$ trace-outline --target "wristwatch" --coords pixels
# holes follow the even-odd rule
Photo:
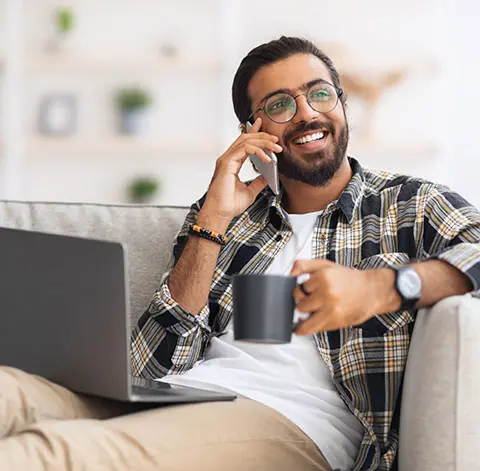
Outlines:
[[[415,308],[421,297],[422,289],[422,282],[420,277],[414,269],[410,267],[398,266],[400,267],[390,266],[396,272],[395,287],[402,301],[400,310],[410,310]]]

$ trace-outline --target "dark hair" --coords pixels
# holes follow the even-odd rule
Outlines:
[[[330,71],[332,82],[335,87],[340,88],[340,77],[331,59],[309,40],[303,38],[282,36],[278,39],[263,44],[251,50],[241,62],[233,80],[232,91],[232,97],[235,114],[241,123],[246,122],[251,113],[251,100],[248,94],[248,86],[251,79],[256,72],[262,67],[268,65],[296,54],[311,54],[319,58],[326,66]],[[340,101],[344,104],[346,98],[343,93],[340,97]]]

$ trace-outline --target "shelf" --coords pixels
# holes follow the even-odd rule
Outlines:
[[[170,59],[157,56],[141,56],[131,59],[82,57],[58,53],[47,54],[31,55],[26,58],[25,66],[27,71],[33,73],[44,73],[48,74],[65,73],[107,74],[114,75],[119,73],[132,75],[152,73],[161,74],[178,72],[207,73],[215,73],[221,70],[221,62],[210,58],[197,58],[187,59],[179,57]]]
[[[122,155],[149,155],[162,157],[162,155],[171,154],[176,155],[210,156],[215,157],[219,152],[219,143],[214,140],[201,142],[197,140],[187,141],[183,139],[175,140],[162,140],[139,137],[117,136],[106,138],[91,139],[75,137],[52,137],[36,136],[28,139],[25,152],[29,155],[56,155],[60,154],[71,155],[103,155],[107,154]]]

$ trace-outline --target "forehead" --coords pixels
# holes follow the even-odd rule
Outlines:
[[[285,59],[281,60],[260,68],[254,75],[250,81],[248,88],[249,95],[253,106],[257,105],[265,95],[275,90],[284,88],[293,90],[297,90],[304,84],[316,79],[322,79],[331,82],[332,80],[330,72],[325,64],[316,56],[309,54],[297,54]]]

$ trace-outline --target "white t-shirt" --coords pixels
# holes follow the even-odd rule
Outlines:
[[[348,469],[352,468],[363,434],[363,426],[349,410],[335,389],[328,370],[316,346],[314,337],[292,335],[292,342],[288,344],[272,345],[236,342],[233,335],[233,322],[229,322],[225,335],[212,339],[204,359],[182,375],[167,375],[160,380],[170,383],[221,391],[228,391],[260,402],[278,411],[299,427],[319,448],[332,468]],[[293,235],[285,247],[277,256],[267,272],[273,274],[289,274],[295,259],[312,259],[312,234],[316,219],[320,212],[288,216],[293,229]],[[295,311],[295,320],[299,319],[299,313]],[[309,276],[298,279],[302,283]]]

